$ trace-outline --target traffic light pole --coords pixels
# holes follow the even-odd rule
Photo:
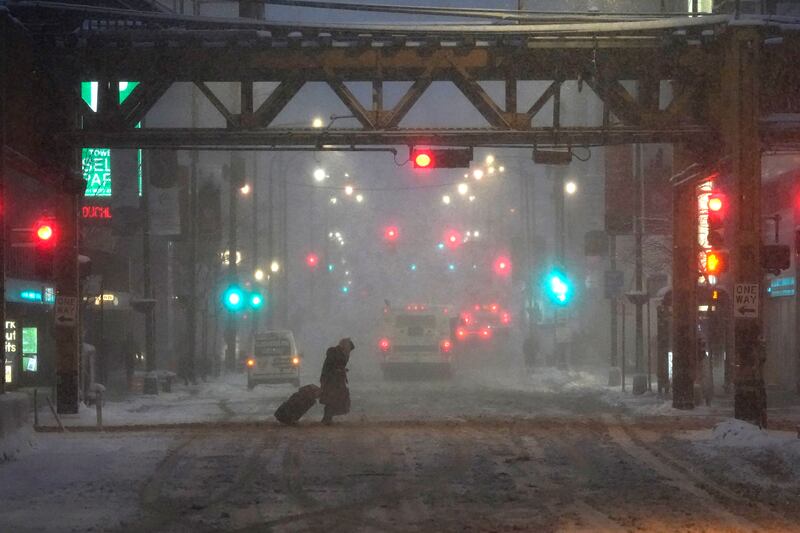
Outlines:
[[[761,145],[759,133],[759,121],[760,103],[758,91],[761,36],[757,30],[743,27],[732,33],[728,38],[722,67],[720,115],[724,146],[729,159],[733,176],[733,206],[735,221],[735,241],[732,257],[734,286],[733,295],[733,309],[735,336],[735,367],[734,378],[735,392],[734,405],[735,417],[765,427],[767,423],[766,398],[763,370],[766,355],[762,335],[763,272],[760,264],[761,242],[761,210],[760,199],[761,177]],[[742,291],[749,292],[754,290],[756,297],[754,309],[736,303],[737,294]]]
[[[146,166],[142,183],[142,193],[141,200],[143,219],[142,246],[143,290],[144,298],[149,301],[153,300],[151,259],[150,210],[150,169],[149,158],[146,153],[143,162]],[[157,379],[153,374],[157,367],[155,328],[155,305],[150,305],[144,314],[145,322],[145,346],[147,375],[145,376],[143,393],[148,394],[158,394],[158,384]]]
[[[228,179],[229,185],[228,258],[228,274],[229,282],[234,283],[237,279],[237,231],[238,215],[237,208],[238,192],[237,165],[235,161],[236,156],[231,156]],[[226,345],[225,360],[225,366],[228,371],[234,370],[236,361],[237,327],[237,320],[233,312],[228,312],[226,317],[225,338]]]

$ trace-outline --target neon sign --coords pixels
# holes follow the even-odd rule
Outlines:
[[[108,220],[112,219],[112,214],[110,206],[93,206],[89,205],[87,206],[82,206],[81,211],[82,218],[87,219],[104,219]]]

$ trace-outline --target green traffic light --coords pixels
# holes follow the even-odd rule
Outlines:
[[[223,304],[226,309],[231,312],[235,312],[241,310],[244,305],[244,294],[241,288],[237,284],[232,284],[223,292]]]
[[[249,299],[250,308],[254,310],[258,310],[262,308],[265,302],[263,295],[257,292],[252,292]]]
[[[571,282],[565,273],[558,269],[554,269],[547,273],[544,280],[544,289],[551,302],[559,306],[565,306],[570,303],[573,296],[573,288]]]

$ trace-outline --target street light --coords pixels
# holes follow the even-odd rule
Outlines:
[[[570,181],[566,183],[565,182],[564,188],[565,192],[570,195],[576,194],[577,190],[577,185],[574,181]]]
[[[346,185],[344,191],[347,196],[351,196],[353,194],[354,190],[353,186],[351,185]]]
[[[469,186],[465,183],[459,183],[457,187],[457,190],[459,194],[463,196],[467,194],[469,191]]]
[[[482,179],[484,175],[484,173],[482,169],[475,169],[473,172],[473,176],[475,180],[479,180],[478,181]]]
[[[322,118],[318,117],[314,117],[312,121],[312,127],[315,128],[321,128],[324,126],[324,122]]]
[[[445,205],[449,205],[451,202],[451,197],[448,195],[443,195],[442,198],[442,203]]]
[[[358,203],[362,203],[364,199],[364,197],[362,194],[358,194],[357,196],[356,194],[356,200]]]
[[[277,260],[273,260],[270,265],[270,270],[272,273],[276,273],[280,271],[280,264]]]
[[[240,192],[244,195],[248,195],[250,193],[251,189],[250,185],[249,184],[245,184],[240,188]]]
[[[313,175],[315,181],[319,183],[323,182],[326,178],[326,174],[325,170],[321,168],[318,168],[314,170]]]
[[[333,205],[336,205],[338,201],[339,200],[335,197],[331,197],[330,199],[330,203]]]
[[[470,203],[475,201],[476,197],[475,195],[470,195],[468,199]]]
[[[254,279],[257,281],[263,281],[263,280],[265,276],[264,271],[259,268],[255,270],[254,275]]]
[[[491,165],[494,163],[495,159],[496,158],[492,155],[490,154],[488,155],[487,155],[485,160],[487,165]]]

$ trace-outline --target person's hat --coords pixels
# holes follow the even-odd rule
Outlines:
[[[339,344],[342,345],[346,344],[344,343],[349,343],[351,351],[355,349],[355,346],[353,342],[350,338],[345,338],[341,339]]]

